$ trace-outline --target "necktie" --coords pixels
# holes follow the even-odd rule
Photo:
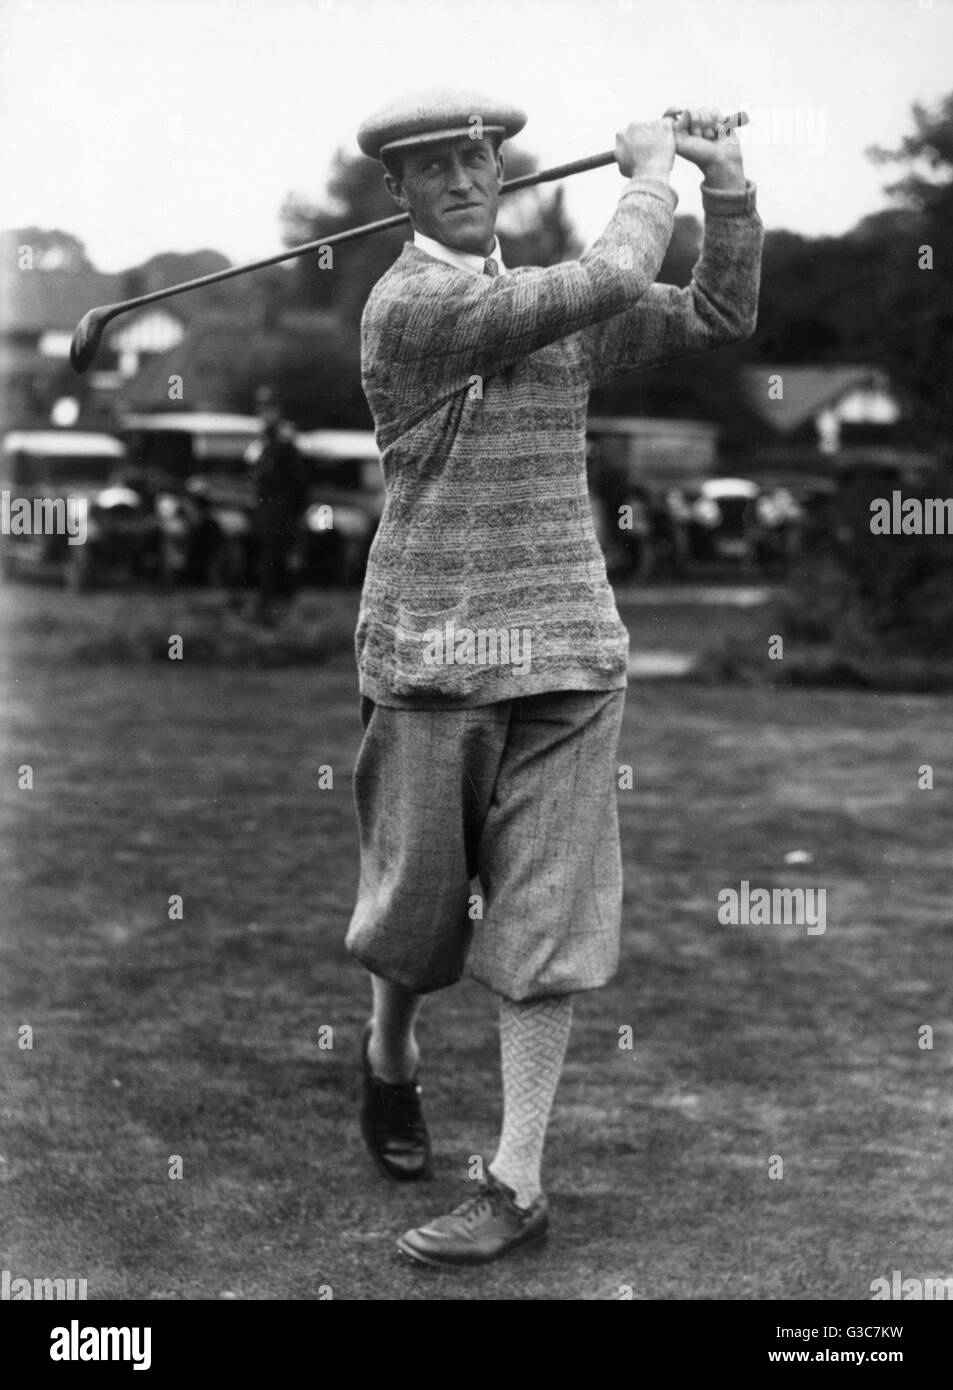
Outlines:
[[[499,275],[499,266],[495,259],[491,258],[487,258],[484,262],[484,274],[492,278]]]

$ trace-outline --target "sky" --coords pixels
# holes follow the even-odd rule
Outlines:
[[[530,116],[519,143],[549,165],[612,148],[616,129],[630,121],[655,118],[670,104],[747,110],[752,124],[740,135],[765,224],[810,234],[839,233],[887,202],[881,188],[889,174],[864,157],[870,144],[894,146],[910,127],[912,102],[934,103],[953,88],[953,0],[561,0],[180,0],[0,0],[0,227],[53,226],[80,236],[99,269],[116,272],[163,250],[217,249],[239,262],[281,249],[279,209],[289,191],[319,201],[336,148],[358,154],[354,133],[364,117],[400,93],[435,86],[474,88],[516,103]],[[608,220],[621,188],[621,176],[614,167],[579,176],[565,183],[568,211],[585,243],[593,240]],[[697,169],[678,160],[673,180],[681,212],[701,214]]]

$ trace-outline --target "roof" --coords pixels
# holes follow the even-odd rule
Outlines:
[[[81,317],[92,307],[109,304],[124,298],[121,276],[89,271],[41,270],[21,270],[7,266],[0,274],[0,325],[5,333],[39,333],[52,330],[73,330]]]
[[[111,455],[122,458],[126,451],[121,441],[110,434],[64,430],[36,430],[10,431],[3,437],[3,448],[10,452],[21,452],[49,456],[59,454],[65,456],[94,456]]]
[[[691,435],[708,439],[714,434],[718,427],[712,422],[669,417],[625,416],[612,417],[604,416],[589,416],[587,427],[588,434],[622,434],[654,437],[661,433],[666,436],[679,435]]]
[[[5,333],[40,333],[53,330],[72,331],[82,316],[90,310],[229,268],[232,263],[219,252],[205,248],[191,253],[159,253],[140,265],[118,273],[104,273],[91,268],[78,270],[21,270],[5,259],[0,267],[0,325]],[[236,288],[233,280],[211,287],[212,299],[206,294],[181,296],[173,308],[164,303],[144,306],[144,312],[162,312],[184,324],[207,313],[213,304],[245,304],[247,291]]]
[[[834,365],[807,366],[763,364],[741,368],[742,390],[747,403],[758,418],[781,434],[790,434],[812,421],[825,409],[835,406],[847,395],[858,389],[873,389],[891,393],[888,375],[879,368],[869,365],[842,366]],[[783,383],[783,397],[778,399],[769,398],[769,378],[775,375],[781,376]]]
[[[334,317],[320,312],[280,319],[273,327],[256,326],[245,316],[214,312],[192,322],[181,344],[168,352],[157,354],[133,377],[123,382],[117,394],[117,406],[125,410],[149,410],[168,399],[170,373],[176,373],[188,382],[191,399],[210,403],[225,402],[233,397],[235,382],[244,377],[264,382],[277,375],[290,352],[299,354],[303,361],[322,351],[328,331],[338,331]]]
[[[263,423],[255,416],[215,412],[170,412],[138,413],[123,414],[122,425],[124,430],[141,429],[188,433],[218,434],[247,434],[251,437],[260,435]]]
[[[758,483],[752,480],[734,477],[720,477],[704,480],[701,485],[702,490],[705,495],[714,499],[741,495],[751,497],[755,497],[760,490]]]
[[[380,455],[374,431],[340,430],[318,430],[296,434],[296,446],[308,457],[334,460],[357,459],[377,460]]]

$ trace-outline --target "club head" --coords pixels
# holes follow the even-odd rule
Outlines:
[[[94,308],[85,314],[75,329],[70,345],[70,361],[73,368],[78,374],[83,374],[93,361],[98,350],[104,329],[112,315],[110,305],[105,308]]]

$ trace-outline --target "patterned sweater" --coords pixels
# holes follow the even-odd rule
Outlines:
[[[603,235],[581,259],[548,268],[520,268],[497,278],[467,274],[410,243],[372,290],[362,319],[362,378],[382,455],[386,502],[368,562],[355,641],[361,693],[384,706],[463,708],[554,690],[606,690],[625,687],[629,636],[618,615],[588,500],[585,445],[589,389],[633,368],[647,367],[746,337],[755,329],[763,232],[752,183],[742,192],[702,189],[705,219],[703,248],[688,288],[653,284],[672,233],[676,196],[666,181],[637,178],[628,181]]]

